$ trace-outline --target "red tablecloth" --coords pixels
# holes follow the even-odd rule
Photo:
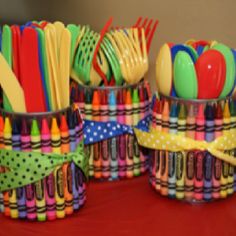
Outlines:
[[[215,235],[235,235],[236,231],[236,196],[232,197],[228,199],[211,203],[194,205],[164,198],[156,194],[150,187],[147,182],[147,176],[143,176],[135,179],[116,182],[90,183],[88,190],[88,200],[84,208],[74,215],[63,220],[58,220],[53,222],[39,223],[27,222],[9,219],[1,215],[0,218],[0,236],[14,236],[41,235],[39,236],[76,235],[94,235],[98,236],[133,235],[137,236],[142,235],[175,235],[192,235]]]

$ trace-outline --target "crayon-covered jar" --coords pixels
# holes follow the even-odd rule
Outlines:
[[[76,89],[80,97],[84,98],[84,104],[78,103],[78,106],[85,108],[81,111],[85,121],[84,131],[85,135],[85,147],[89,154],[89,177],[98,180],[116,180],[138,176],[146,172],[148,165],[147,159],[148,157],[148,153],[146,149],[139,146],[135,137],[133,128],[143,126],[147,123],[150,116],[150,98],[149,85],[147,81],[141,81],[140,83],[133,85],[102,87],[94,87],[82,85],[73,85],[73,89]]]
[[[86,184],[88,164],[88,156],[84,151],[84,141],[82,120],[80,116],[80,112],[76,106],[72,106],[65,109],[54,112],[36,113],[19,113],[7,112],[4,110],[0,110],[0,205],[0,209],[3,214],[12,218],[34,221],[51,221],[59,218],[63,218],[76,212],[84,205],[86,197]]]
[[[147,132],[140,129],[135,129],[136,136],[140,145],[149,150],[150,167],[149,168],[149,182],[152,188],[161,195],[174,199],[191,202],[208,202],[226,198],[234,194],[236,183],[235,179],[236,167],[236,144],[235,103],[232,98],[226,98],[205,100],[201,99],[195,100],[183,99],[160,95],[160,97],[154,96],[152,106],[152,121],[149,125],[149,131]],[[156,109],[158,104],[161,104],[161,110]]]

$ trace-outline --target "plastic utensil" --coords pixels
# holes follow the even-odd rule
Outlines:
[[[194,63],[195,63],[197,59],[197,55],[194,53],[192,51],[188,46],[180,44],[176,44],[178,45],[175,45],[171,48],[172,62],[176,61],[175,60],[175,58],[177,54],[179,51],[183,51],[189,54],[189,55]]]
[[[20,52],[21,50],[20,61],[20,70],[21,84],[24,91],[26,104],[27,112],[46,112],[46,106],[43,88],[41,77],[39,64],[38,49],[38,38],[37,31],[33,28],[29,27],[25,27],[22,34],[21,41],[21,45]]]
[[[235,63],[233,54],[230,48],[223,44],[215,44],[212,48],[222,53],[225,59],[226,65],[226,77],[223,89],[220,95],[220,98],[226,97],[231,91],[234,85],[235,75]]]
[[[53,110],[59,109],[63,108],[62,107],[60,96],[61,88],[60,89],[59,72],[58,55],[57,36],[55,26],[52,24],[47,24],[47,25],[44,30],[45,34],[46,50],[48,63],[49,75],[50,87],[51,91],[52,105]]]
[[[12,68],[12,36],[11,29],[8,25],[4,25],[3,27],[2,34],[2,54],[11,68]],[[8,111],[12,111],[12,108],[7,96],[3,93],[3,105],[4,109]],[[6,77],[5,79],[7,79]]]
[[[71,42],[71,36],[70,31],[66,28],[64,28],[61,33],[61,37],[59,51],[59,70],[60,88],[62,89],[60,93],[60,97],[62,106],[62,108],[65,108],[69,106],[70,100],[69,102],[70,94],[69,96],[70,72],[70,55],[71,49],[69,46]]]
[[[210,49],[201,55],[198,59],[195,65],[196,73],[197,73],[198,85],[198,94],[197,98],[200,99],[211,99],[216,98],[220,95],[224,85],[226,76],[226,66],[224,58],[224,56],[218,51]]]
[[[40,66],[41,76],[43,83],[45,99],[46,99],[47,110],[50,111],[52,110],[52,102],[50,84],[48,70],[48,65],[46,52],[45,37],[44,31],[40,28],[36,28],[37,34],[38,32],[39,48],[39,58]]]
[[[184,51],[179,51],[176,56],[174,62],[174,84],[177,95],[180,97],[188,99],[196,99],[198,91],[197,78],[194,65],[192,59],[188,53]]]
[[[112,16],[106,23],[102,30],[101,30],[99,39],[96,45],[96,47],[94,51],[92,63],[94,68],[96,71],[101,77],[105,85],[108,85],[108,81],[105,74],[104,73],[99,66],[97,62],[97,54],[100,47],[100,45],[106,33],[106,32],[111,25],[113,20]]]
[[[156,60],[156,82],[158,90],[161,94],[168,96],[170,95],[172,87],[172,65],[171,52],[169,47],[168,44],[164,44],[160,49],[159,53]]]
[[[9,99],[9,101],[14,112],[26,112],[25,99],[23,90],[19,83],[19,82],[14,74],[6,60],[0,52],[0,69],[1,67],[0,74],[0,84],[4,92]]]

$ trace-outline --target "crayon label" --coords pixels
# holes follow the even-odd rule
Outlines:
[[[128,135],[128,139],[127,148],[128,157],[129,159],[133,159],[133,147],[132,143],[133,145],[134,136],[130,135]]]
[[[203,166],[204,156],[203,152],[197,152],[197,154],[195,160],[195,176],[198,181],[201,181],[203,178]]]
[[[39,201],[44,199],[44,191],[43,180],[41,180],[35,183],[35,196],[38,201],[39,199]]]
[[[214,178],[219,181],[220,181],[221,175],[221,160],[220,160],[216,158],[214,158]]]
[[[47,177],[46,178],[46,188],[47,194],[49,197],[50,198],[54,198],[55,193],[54,182],[54,178],[53,174],[51,174]]]
[[[13,190],[10,190],[8,191],[9,197],[12,197],[13,193]]]
[[[111,159],[113,160],[117,160],[117,153],[116,144],[117,146],[116,142],[116,138],[112,138],[111,141],[110,150],[111,148]]]
[[[120,135],[118,138],[119,144],[118,142],[119,152],[119,157],[121,160],[125,160],[126,159],[126,155],[125,150],[126,150],[125,147],[125,137],[124,135]]]
[[[164,175],[167,168],[166,164],[167,166],[167,159],[166,161],[167,154],[166,156],[166,151],[161,151],[161,176],[163,176]]]
[[[100,154],[99,156],[100,153],[100,147],[99,149],[100,145],[99,144],[101,143],[95,143],[93,144],[94,152],[94,160],[96,161],[100,160],[99,159]]]
[[[139,146],[136,138],[134,138],[134,145],[133,143],[134,155],[137,157],[141,156],[140,155]]]
[[[33,184],[30,184],[26,186],[26,199],[30,201],[32,201],[34,198],[34,191]]]
[[[175,153],[173,152],[169,152],[168,163],[168,177],[170,178],[174,176],[175,174],[176,167],[175,158]]]
[[[63,175],[62,168],[58,168],[60,169],[57,169],[56,174],[56,179],[57,193],[59,197],[63,198],[64,197],[64,193],[63,186],[64,188],[63,179]]]
[[[192,180],[193,180],[194,176],[194,153],[190,151],[190,152],[187,153],[186,164],[186,171],[187,179]]]
[[[235,170],[236,168],[233,167],[235,166],[229,165],[229,176],[233,176],[234,172],[234,168]],[[234,149],[230,150],[230,153],[228,153],[232,156],[235,156]]]
[[[156,169],[158,173],[160,170],[160,151],[156,150],[154,152],[156,163]]]
[[[205,180],[210,181],[211,181],[212,177],[212,158],[211,154],[207,152],[204,158],[204,176]]]
[[[79,189],[79,169],[76,165],[75,168],[75,188],[77,192]]]
[[[109,144],[108,140],[104,140],[103,142],[102,140],[102,151],[101,149],[102,153],[102,156],[104,160],[108,160],[109,158]]]
[[[227,178],[228,176],[229,168],[229,164],[228,163],[223,161],[222,166],[222,173],[224,178]]]
[[[183,175],[183,167],[184,165],[183,160],[184,162],[183,154],[181,152],[177,152],[176,167],[176,178],[177,180],[181,180]]]
[[[19,187],[19,189],[18,187],[16,193],[17,199],[21,199],[23,196],[23,192],[24,188],[23,187]]]
[[[66,175],[67,179],[66,177],[67,183],[67,190],[71,195],[72,193],[72,170],[71,165],[67,165],[67,177]]]

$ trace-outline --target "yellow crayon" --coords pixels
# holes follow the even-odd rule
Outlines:
[[[56,167],[54,171],[55,184],[55,188],[56,208],[56,214],[57,218],[64,218],[65,216],[65,208],[64,189],[64,181],[62,167],[58,166],[60,167]],[[58,127],[56,118],[52,118],[51,133],[51,138],[52,152],[54,153],[61,154],[61,144],[60,131]]]
[[[5,119],[5,123],[3,132],[4,144],[6,150],[12,150],[12,129],[9,118],[7,116]],[[17,202],[16,191],[17,190],[13,189],[8,192],[9,196],[9,202],[10,212],[10,216],[13,218],[17,218],[19,217],[19,213],[17,207]],[[7,157],[10,158],[10,157],[11,156]]]

